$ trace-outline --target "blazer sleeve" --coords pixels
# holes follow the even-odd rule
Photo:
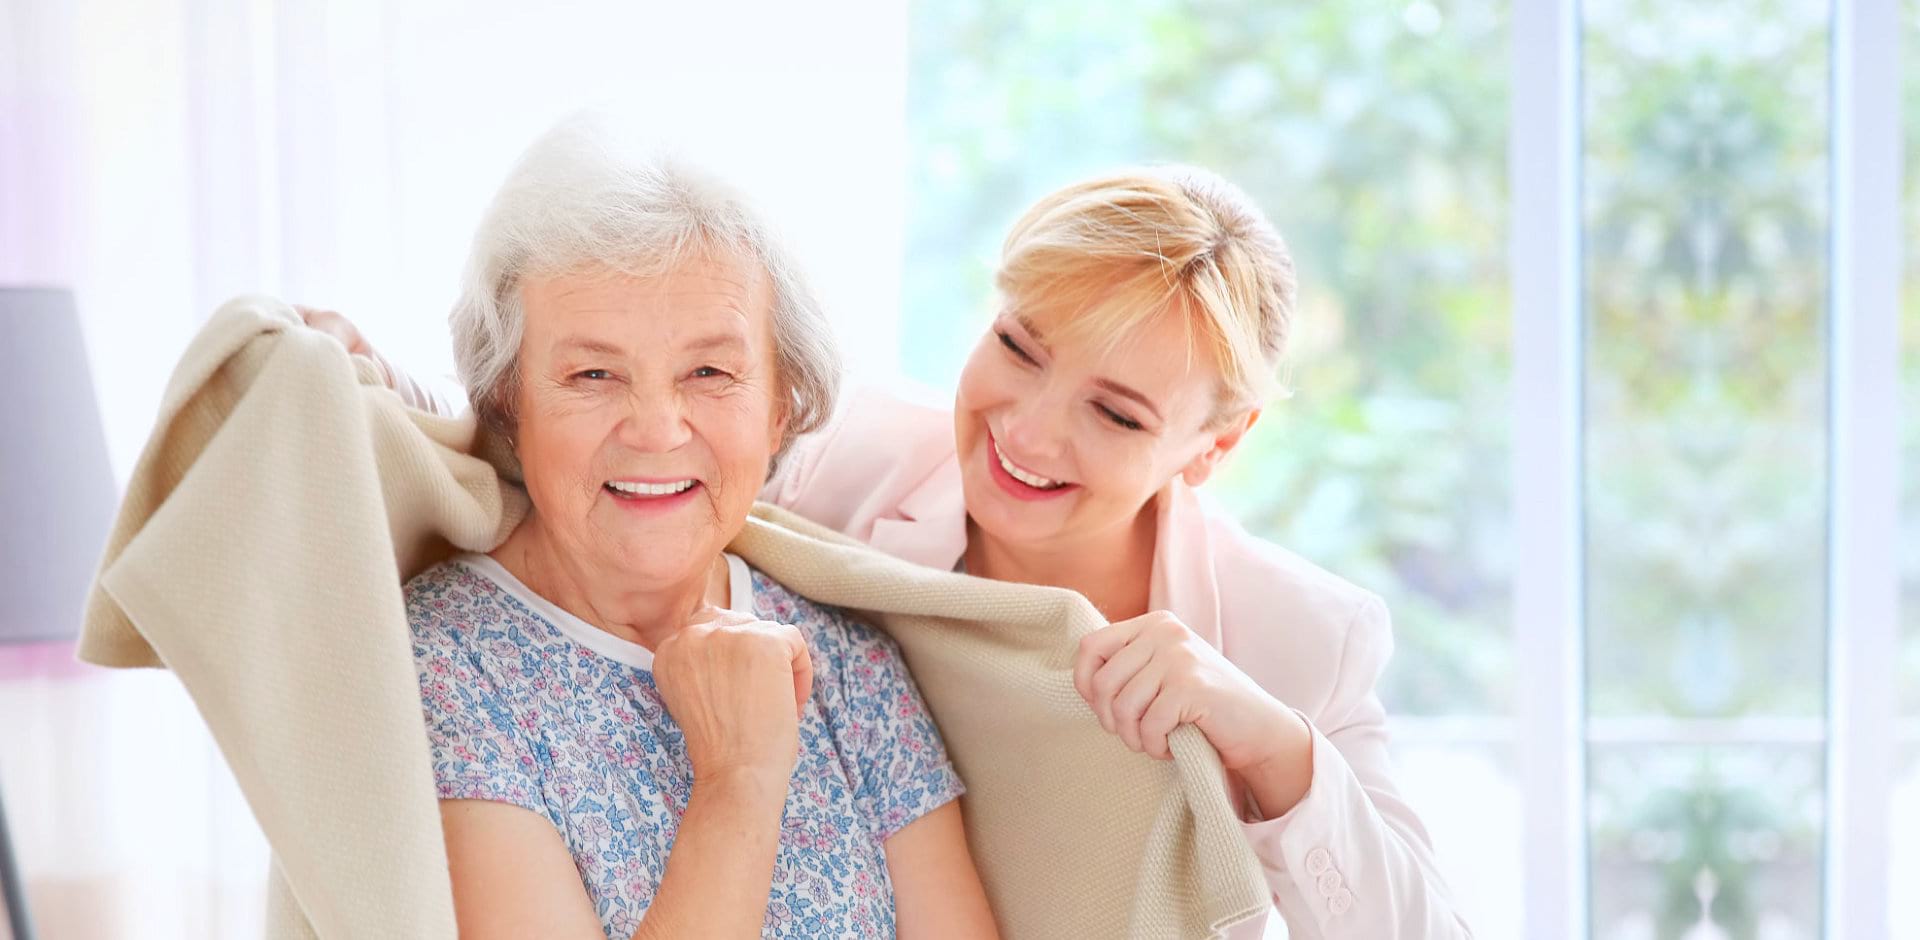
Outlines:
[[[758,497],[813,521],[864,540],[876,510],[893,505],[908,482],[923,476],[917,456],[935,454],[944,443],[950,454],[951,420],[927,421],[926,411],[883,389],[861,387],[845,391],[832,417],[822,427],[793,441],[779,458]]]
[[[1456,913],[1435,864],[1428,833],[1392,782],[1384,709],[1374,689],[1392,650],[1390,621],[1383,601],[1368,594],[1349,627],[1332,694],[1317,720],[1303,714],[1312,729],[1313,776],[1307,796],[1287,813],[1273,820],[1243,823],[1244,832],[1260,861],[1274,899],[1295,940],[1401,940],[1471,937],[1471,931]]]
[[[464,388],[453,378],[433,375],[418,376],[395,365],[376,350],[369,357],[387,378],[387,383],[408,407],[449,418],[457,417],[467,410],[468,404]]]
[[[822,464],[847,419],[845,413],[836,413],[825,426],[792,441],[776,462],[760,492],[758,499],[815,519],[808,511],[810,501],[806,497],[812,492]]]

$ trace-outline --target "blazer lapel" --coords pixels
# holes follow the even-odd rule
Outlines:
[[[1158,496],[1156,542],[1148,607],[1174,613],[1183,623],[1217,649],[1222,647],[1220,594],[1207,525],[1207,511],[1196,492],[1177,477]]]
[[[1198,635],[1219,649],[1222,644],[1220,593],[1208,531],[1207,511],[1196,491],[1177,478],[1156,497],[1157,526],[1155,554],[1151,576],[1149,607],[1170,611]],[[867,543],[889,555],[941,570],[953,570],[965,552],[967,519],[958,463],[950,458],[900,502],[897,517],[876,519]]]
[[[896,557],[937,569],[951,571],[961,559],[966,547],[966,515],[960,470],[957,459],[947,459],[899,503],[897,518],[882,518],[875,520],[868,542],[871,546]]]

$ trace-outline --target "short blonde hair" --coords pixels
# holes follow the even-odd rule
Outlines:
[[[1277,389],[1276,371],[1289,335],[1296,285],[1292,256],[1278,232],[1243,191],[1212,172],[1182,165],[1125,170],[1076,183],[1044,197],[1016,222],[1004,243],[995,285],[1013,310],[1030,304],[1066,314],[1051,330],[1068,339],[1091,339],[1109,349],[1150,319],[1175,311],[1185,314],[1190,354],[1196,346],[1209,352],[1223,382],[1214,421],[1259,404]]]
[[[692,258],[722,258],[765,269],[771,285],[773,342],[777,376],[788,412],[781,454],[795,437],[821,427],[832,414],[841,376],[839,353],[830,323],[789,252],[747,197],[713,175],[660,148],[634,146],[599,116],[586,112],[563,121],[532,144],[508,176],[478,225],[459,296],[449,317],[457,368],[477,415],[492,429],[511,437],[518,428],[513,405],[519,384],[518,356],[525,325],[520,289],[526,279],[597,265],[637,276],[657,276]]]

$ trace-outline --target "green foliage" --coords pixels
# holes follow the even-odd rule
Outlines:
[[[1653,936],[1678,939],[1706,918],[1728,938],[1760,937],[1762,916],[1784,917],[1806,936],[1817,935],[1820,907],[1818,852],[1806,850],[1821,839],[1823,753],[1819,747],[1769,748],[1634,747],[1596,748],[1590,756],[1593,780],[1592,815],[1622,824],[1597,826],[1593,834],[1592,898],[1597,936],[1646,935],[1630,922],[1653,926]]]
[[[1588,3],[1583,43],[1586,91],[1587,469],[1590,709],[1595,715],[1820,716],[1825,702],[1827,153],[1828,41],[1825,5],[1802,0],[1673,4],[1647,0]]]
[[[1586,342],[1586,478],[1589,714],[1597,717],[1820,718],[1825,708],[1827,162],[1829,45],[1827,6],[1807,0],[1658,2],[1654,0],[1594,0],[1583,7]],[[1813,874],[1819,870],[1821,785],[1818,755],[1784,758],[1778,747],[1741,754],[1703,747],[1641,748],[1595,760],[1590,783],[1594,921],[1598,934],[1632,933],[1649,920],[1656,936],[1676,938],[1700,921],[1710,900],[1712,923],[1731,938],[1757,937],[1763,912],[1816,931],[1821,893]],[[1780,767],[1802,767],[1803,786],[1783,787]]]

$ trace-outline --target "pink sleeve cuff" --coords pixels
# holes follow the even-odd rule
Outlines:
[[[1344,782],[1353,778],[1343,754],[1312,723],[1305,714],[1296,711],[1309,727],[1312,738],[1313,777],[1307,792],[1289,811],[1271,820],[1242,819],[1242,831],[1271,880],[1287,879],[1289,868],[1303,865],[1302,858],[1288,858],[1287,845],[1297,846],[1324,841],[1333,828],[1332,816],[1340,805],[1336,792]],[[1292,854],[1304,856],[1304,850],[1297,850]]]

